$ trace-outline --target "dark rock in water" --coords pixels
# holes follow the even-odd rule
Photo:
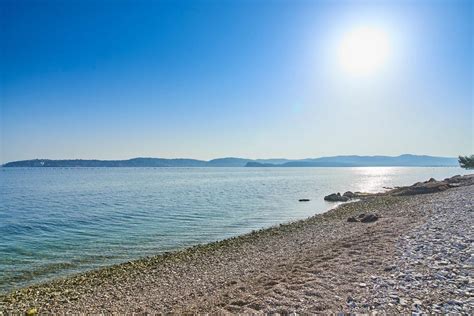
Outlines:
[[[344,193],[343,196],[348,197],[350,199],[356,196],[355,195],[353,192],[349,191],[348,191]]]
[[[349,198],[345,196],[343,196],[339,193],[334,193],[324,197],[325,202],[326,201],[335,202],[345,202],[349,200]]]
[[[309,199],[299,199],[299,202],[308,202],[311,200]]]
[[[431,178],[426,182],[435,182],[437,181],[433,178]]]
[[[374,222],[378,220],[379,217],[375,214],[368,214],[364,216],[361,220],[361,222],[366,223]]]
[[[354,217],[349,217],[347,220],[347,222],[358,222],[358,220]]]

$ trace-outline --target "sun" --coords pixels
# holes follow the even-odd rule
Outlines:
[[[342,67],[346,72],[357,75],[364,75],[373,73],[382,67],[387,61],[390,50],[388,36],[382,29],[371,27],[359,27],[352,30],[344,35],[339,46],[339,61]]]

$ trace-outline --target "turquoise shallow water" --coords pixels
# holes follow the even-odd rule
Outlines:
[[[439,179],[466,172],[459,168],[429,168],[366,167],[362,168],[30,168],[0,168],[0,292],[53,278],[180,248],[222,239],[278,224],[304,218],[327,210],[335,205],[323,201],[323,195],[339,191],[381,191],[383,186],[407,185],[433,177]],[[303,203],[297,201],[301,198],[310,198],[311,202]]]

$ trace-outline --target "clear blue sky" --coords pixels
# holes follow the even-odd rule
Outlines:
[[[450,156],[474,153],[473,113],[473,1],[467,1],[362,1],[180,1],[46,1],[0,0],[1,28],[1,153],[0,162],[38,158],[82,158],[119,159],[140,156],[210,158],[228,156],[255,158],[281,157],[300,158],[342,154],[395,154],[408,153]],[[349,73],[340,68],[337,52],[338,43],[355,28],[366,25],[382,30],[390,44],[389,56],[376,72],[366,75]]]

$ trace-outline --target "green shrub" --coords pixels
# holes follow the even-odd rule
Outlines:
[[[458,160],[461,167],[467,169],[474,169],[474,155],[470,155],[472,156],[459,156]]]

